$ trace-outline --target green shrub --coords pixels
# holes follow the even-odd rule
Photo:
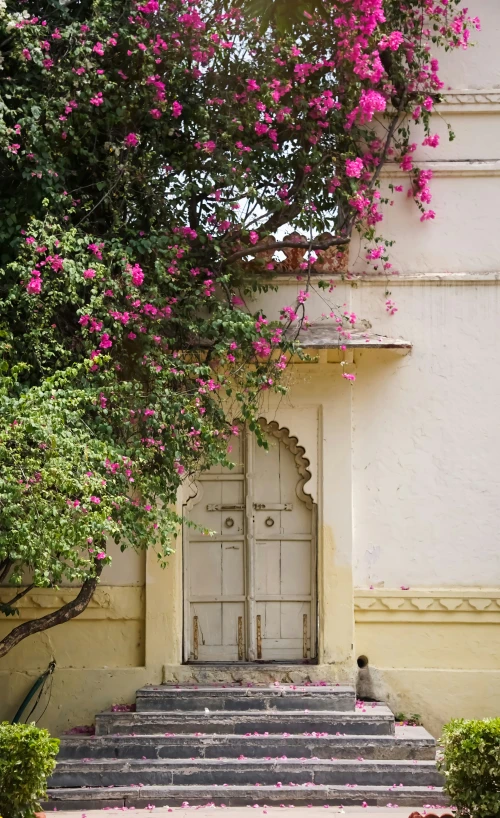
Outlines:
[[[475,818],[489,818],[500,815],[500,718],[482,720],[453,720],[445,725],[441,742],[444,750],[443,769],[446,779],[445,788],[453,803],[458,809],[458,814]]]
[[[406,714],[403,712],[399,712],[395,714],[395,721],[404,725],[415,726],[421,726],[422,724],[421,718],[420,714]]]
[[[39,800],[45,797],[47,780],[54,768],[60,740],[52,738],[47,730],[37,728],[34,724],[12,724],[5,722],[0,725],[0,815],[4,818],[31,818],[39,807]]]

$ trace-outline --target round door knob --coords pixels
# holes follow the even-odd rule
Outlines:
[[[267,517],[265,521],[265,525],[268,527],[272,527],[273,526],[275,522],[273,518],[271,517]]]
[[[234,519],[230,517],[227,517],[225,521],[225,525],[230,528],[234,526]]]

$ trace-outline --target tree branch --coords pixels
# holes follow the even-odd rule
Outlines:
[[[14,562],[7,558],[0,563],[0,584],[5,579],[9,572]]]
[[[287,247],[302,249],[312,251],[322,251],[327,249],[332,246],[345,245],[350,242],[350,237],[337,236],[320,242],[296,242],[292,240],[285,240],[276,242],[272,244],[266,244],[262,243],[247,247],[241,250],[236,251],[227,258],[224,263],[225,266],[232,262],[247,255],[254,255],[260,252],[268,252],[271,250],[278,250]]]
[[[379,164],[370,182],[368,190],[373,190],[378,180],[384,165],[387,159],[389,149],[395,132],[398,126],[400,120],[400,116],[403,110],[404,104],[406,100],[406,87],[402,90],[400,102],[397,112],[393,119],[387,132],[383,150],[381,155]]]
[[[101,563],[96,563],[96,575],[86,580],[83,584],[76,598],[59,609],[42,617],[25,622],[16,627],[5,637],[0,642],[0,658],[6,655],[10,650],[27,637],[68,621],[76,617],[86,609],[91,600],[96,588],[103,567]]]
[[[22,589],[10,600],[6,602],[1,604],[6,607],[10,607],[16,603],[20,599],[24,596],[31,591],[35,584],[31,584]]]

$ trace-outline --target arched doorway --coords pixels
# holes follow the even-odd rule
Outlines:
[[[184,564],[184,660],[191,662],[242,662],[249,661],[312,662],[316,657],[316,506],[303,489],[310,476],[304,450],[288,430],[262,420],[261,425],[270,442],[268,451],[257,445],[255,435],[245,429],[231,441],[234,469],[225,469],[219,466],[201,475],[196,485],[196,495],[184,506],[185,522],[183,534]],[[188,523],[202,526],[215,533],[211,537]]]

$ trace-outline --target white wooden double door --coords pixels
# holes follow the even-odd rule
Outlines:
[[[315,507],[310,497],[302,492],[302,486],[309,476],[303,448],[275,423],[263,425],[269,440],[269,451],[258,446],[254,435],[244,429],[232,439],[234,470],[217,467],[199,476],[196,495],[185,508],[185,518],[213,533],[208,534],[195,527],[184,524],[184,589],[185,601],[184,622],[185,660],[202,662],[291,661],[308,662],[315,658],[316,636],[316,588]]]

